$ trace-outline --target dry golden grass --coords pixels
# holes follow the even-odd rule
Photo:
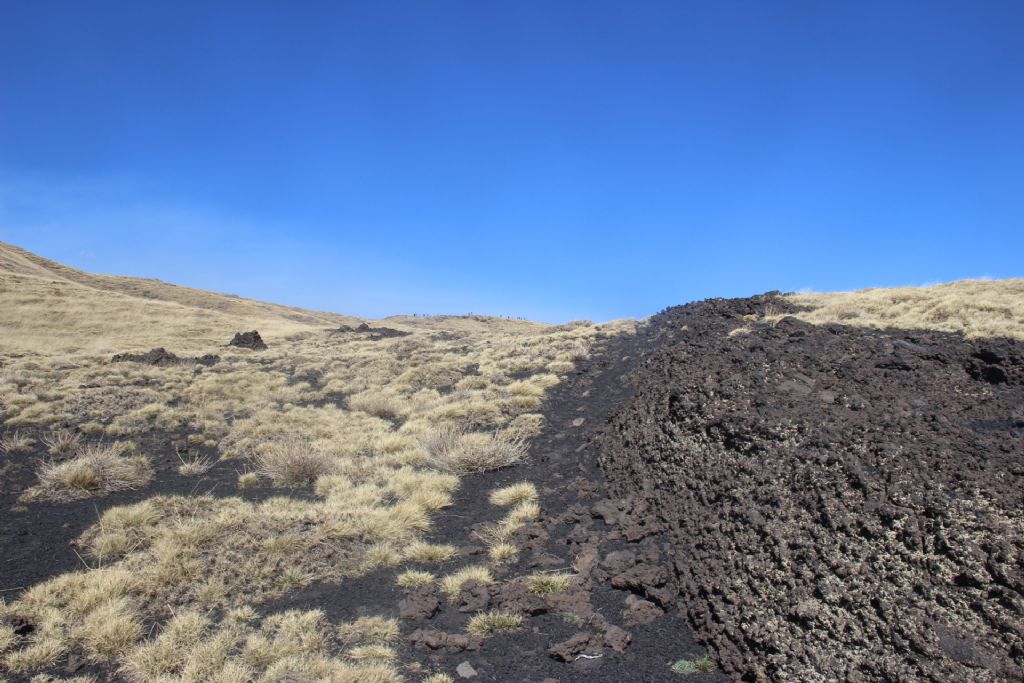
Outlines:
[[[482,472],[508,467],[522,462],[526,458],[527,446],[521,439],[508,438],[499,433],[466,432],[455,427],[446,427],[436,431],[423,441],[423,447],[433,464],[441,470],[460,475]]]
[[[538,494],[535,486],[529,482],[524,482],[511,485],[496,490],[491,493],[489,499],[492,505],[505,506],[529,502],[536,502]]]
[[[470,620],[466,628],[469,633],[481,636],[487,636],[496,632],[517,630],[523,623],[523,615],[501,610],[489,610],[491,611],[476,614]]]
[[[58,456],[68,454],[74,451],[79,445],[81,439],[81,435],[68,429],[51,429],[49,433],[42,438],[43,443],[47,448],[47,452],[51,455]]]
[[[404,550],[404,558],[409,561],[428,563],[439,563],[447,561],[457,554],[457,550],[454,546],[445,544],[431,544],[419,541],[407,545]]]
[[[398,585],[407,588],[414,588],[429,584],[436,580],[436,576],[429,572],[417,570],[407,570],[398,575],[396,581]]]
[[[455,683],[455,679],[450,675],[443,673],[434,673],[423,679],[422,683]]]
[[[181,439],[202,456],[182,457],[180,472],[200,478],[216,459],[237,459],[240,488],[267,482],[282,494],[255,504],[226,496],[154,496],[138,504],[111,508],[77,540],[84,560],[98,569],[61,575],[31,588],[12,605],[4,606],[38,625],[29,641],[14,641],[0,629],[0,669],[27,676],[51,666],[75,649],[137,681],[273,681],[288,675],[330,680],[387,683],[400,678],[385,648],[396,625],[364,621],[333,627],[316,613],[286,613],[259,619],[253,606],[316,581],[341,582],[379,567],[408,562],[443,564],[455,557],[456,548],[423,541],[436,512],[450,506],[461,475],[519,461],[544,420],[536,411],[548,390],[604,337],[633,329],[632,323],[551,325],[478,316],[393,318],[384,323],[412,334],[376,341],[331,329],[358,321],[141,280],[88,275],[0,244],[0,407],[6,445],[15,446],[34,437],[64,459],[42,465],[36,495],[61,498],[145,483],[146,467],[129,474],[123,466],[134,461],[122,452],[90,465],[99,448],[66,441]],[[109,361],[112,352],[143,351],[162,345],[180,356],[217,352],[222,360],[212,367],[184,364],[162,367]],[[512,507],[497,533],[504,541],[540,511],[526,485],[496,496]],[[235,331],[258,328],[270,349],[257,353],[223,346]],[[470,579],[493,581],[487,567],[470,567],[440,579],[449,594]],[[438,433],[454,435],[450,449],[424,449]],[[433,576],[412,568],[402,575],[407,586]],[[294,496],[294,486],[311,487],[313,495]]]
[[[340,638],[347,643],[372,643],[383,644],[392,642],[400,638],[400,627],[396,619],[377,616],[359,617],[353,622],[340,625],[337,630]]]
[[[0,437],[0,451],[4,454],[8,454],[29,451],[35,442],[32,439],[16,430]]]
[[[139,488],[149,482],[154,475],[147,459],[140,456],[126,456],[124,444],[89,444],[79,448],[72,458],[62,461],[44,462],[38,469],[39,484],[26,492],[25,500],[45,499],[58,501],[78,499],[94,495],[101,495],[122,490]]]
[[[318,478],[330,474],[333,468],[330,457],[303,439],[296,437],[290,437],[273,443],[253,457],[259,474],[269,479],[276,485],[295,488],[309,486],[316,482]]]
[[[932,329],[949,332],[959,332],[968,337],[1007,337],[1024,339],[1024,279],[967,280],[922,287],[875,288],[850,292],[793,294],[786,297],[790,302],[809,309],[793,315],[809,322],[818,324],[833,323],[881,328]]]
[[[479,566],[471,566],[459,570],[443,578],[440,584],[442,591],[448,595],[451,600],[456,600],[463,585],[471,581],[475,581],[482,584],[490,584],[494,583],[494,578],[490,571],[487,567]]]
[[[258,327],[266,338],[358,322],[356,318],[271,304],[164,283],[157,280],[92,274],[70,268],[10,245],[0,243],[0,348],[21,353],[46,354],[115,349],[120,351],[145,350],[172,344],[189,353],[201,348],[224,345],[236,331]]]
[[[568,574],[562,574],[554,573],[552,574],[536,574],[530,578],[530,587],[532,592],[538,595],[545,595],[560,592],[567,590],[572,580],[572,576]]]

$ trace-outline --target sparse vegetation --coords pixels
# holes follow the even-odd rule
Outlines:
[[[48,453],[53,456],[62,456],[70,454],[75,451],[79,444],[81,439],[81,435],[68,429],[52,429],[42,439]]]
[[[788,295],[786,300],[804,309],[790,315],[815,323],[832,323],[883,328],[931,329],[952,332],[961,332],[968,337],[999,336],[1024,339],[1024,279],[1001,280],[967,280],[921,287],[874,288],[848,292],[822,293],[803,293]]]
[[[92,571],[66,573],[32,587],[10,607],[38,627],[27,642],[0,629],[0,667],[29,677],[59,662],[73,650],[136,681],[277,680],[286,676],[381,683],[400,679],[384,649],[391,637],[373,637],[370,621],[332,627],[317,613],[270,614],[261,621],[252,606],[315,581],[334,581],[403,562],[442,564],[457,556],[455,546],[424,542],[433,514],[450,505],[461,475],[520,463],[544,419],[534,411],[582,349],[633,324],[554,326],[488,317],[396,317],[386,323],[410,334],[374,340],[358,334],[331,334],[331,329],[360,321],[133,279],[88,275],[0,244],[0,415],[6,428],[0,447],[13,453],[39,438],[53,458],[39,467],[40,482],[25,500],[63,500],[147,485],[153,474],[147,458],[134,454],[132,445],[185,436],[179,473],[201,476],[222,459],[239,459],[238,488],[268,485],[313,490],[250,502],[234,497],[156,495],[138,504],[109,508],[77,541]],[[467,580],[494,581],[487,567],[467,567],[440,577],[413,567],[398,573],[403,586],[435,580],[453,597]],[[113,353],[146,351],[159,345],[182,357],[217,352],[216,365],[109,362]],[[525,484],[498,504],[512,506],[497,535],[507,540],[540,510]],[[236,331],[257,328],[270,347],[259,354],[223,346]],[[513,559],[516,548],[496,545],[491,557]]]
[[[400,635],[400,628],[397,620],[379,616],[358,617],[354,622],[343,624],[338,627],[338,635],[345,643],[371,643],[384,644],[397,640]]]
[[[38,471],[39,484],[27,492],[26,499],[44,498],[51,500],[67,500],[137,488],[147,483],[152,477],[152,470],[146,458],[139,456],[126,457],[124,445],[116,444],[90,444],[80,448],[74,457],[69,460],[46,462],[41,465]]]
[[[240,474],[238,477],[238,484],[240,488],[246,489],[255,487],[259,485],[259,476],[254,472],[246,472]]]
[[[429,572],[418,570],[408,570],[398,575],[396,580],[399,585],[406,588],[413,588],[425,585],[431,583],[436,580],[436,576]]]
[[[32,439],[16,431],[4,434],[0,439],[0,452],[6,454],[29,451],[34,444]]]
[[[305,440],[297,437],[288,437],[281,440],[266,444],[253,458],[258,473],[272,481],[275,485],[296,488],[312,485],[319,477],[329,474],[333,469],[331,459],[323,452]]]
[[[402,401],[398,396],[370,390],[353,396],[348,399],[348,405],[353,410],[360,411],[381,419],[394,420],[403,418],[409,413]]]
[[[535,502],[538,496],[536,488],[532,483],[526,482],[515,484],[498,489],[492,492],[489,499],[493,505],[504,506]]]
[[[422,683],[455,683],[455,679],[448,674],[440,673],[436,673],[428,676],[427,678],[423,679]]]
[[[526,458],[526,446],[523,441],[513,438],[505,438],[499,433],[466,432],[455,427],[447,427],[436,431],[423,441],[423,446],[429,456],[432,463],[442,471],[463,475],[493,470],[517,464]]]
[[[494,579],[489,569],[481,566],[471,566],[462,569],[454,573],[443,578],[440,585],[443,592],[447,594],[451,600],[456,599],[464,584],[468,582],[473,581],[483,584],[492,584]]]
[[[493,562],[500,563],[512,563],[518,560],[518,548],[510,543],[499,542],[489,546],[488,553]]]
[[[467,631],[475,635],[484,636],[490,635],[496,632],[516,630],[522,625],[523,615],[501,610],[492,610],[487,612],[476,614],[470,620],[467,626]]]
[[[432,544],[418,541],[410,544],[404,550],[405,559],[411,561],[429,563],[439,563],[447,561],[456,555],[457,551],[455,547],[447,544]]]
[[[677,675],[684,676],[700,673],[707,673],[713,671],[715,667],[713,661],[705,655],[696,660],[681,659],[675,662],[671,667],[671,671]]]
[[[195,456],[188,458],[183,457],[179,452],[178,457],[181,462],[178,468],[179,473],[185,476],[199,476],[208,472],[214,466],[215,462],[214,458],[210,456]]]
[[[570,574],[561,574],[553,573],[551,574],[535,574],[530,579],[530,588],[532,592],[538,595],[545,595],[554,593],[563,592],[569,588],[572,578]]]

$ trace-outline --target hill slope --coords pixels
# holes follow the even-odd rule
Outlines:
[[[15,246],[0,242],[0,354],[45,355],[87,352],[140,351],[159,346],[172,346],[183,353],[199,353],[224,344],[236,331],[258,329],[265,338],[270,339],[345,325],[355,326],[364,321],[356,317],[270,303],[171,284],[158,280],[88,273],[63,265]],[[388,319],[386,324],[406,329],[446,329],[470,332],[525,332],[546,329],[546,324],[481,316],[394,317]]]

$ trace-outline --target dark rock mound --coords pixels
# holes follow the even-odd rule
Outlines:
[[[382,339],[409,336],[411,332],[385,327],[380,327],[372,328],[366,323],[362,323],[354,328],[350,326],[344,325],[332,330],[331,334],[359,334],[370,340],[375,341]]]
[[[229,342],[229,346],[244,348],[256,351],[264,350],[268,348],[257,330],[240,333],[236,333],[233,339]]]
[[[750,321],[768,306],[789,311],[784,299],[769,296],[738,300],[712,300],[666,310],[652,321],[653,346],[635,376],[637,396],[612,419],[597,440],[615,494],[644,501],[672,557],[661,562],[669,577],[624,555],[605,558],[613,581],[636,591],[634,624],[664,606],[665,588],[677,593],[699,638],[713,648],[716,660],[739,680],[1018,681],[1024,679],[1024,456],[1024,344],[1006,339],[967,340],[955,334],[810,325],[789,316],[774,326]],[[614,516],[612,507],[595,512]]]
[[[156,366],[167,366],[180,364],[193,363],[207,366],[211,366],[220,361],[219,355],[208,354],[198,357],[180,357],[162,347],[158,347],[142,354],[123,353],[114,355],[111,362],[136,362]]]

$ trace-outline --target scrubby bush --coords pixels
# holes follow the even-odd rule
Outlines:
[[[61,462],[46,462],[38,469],[39,485],[32,493],[50,499],[72,499],[128,489],[135,489],[147,483],[152,478],[152,471],[147,460],[141,457],[126,457],[123,453],[125,449],[121,444],[93,444],[80,448],[74,458]]]
[[[423,442],[423,446],[435,467],[444,471],[459,475],[482,472],[498,469],[520,463],[525,459],[527,451],[526,443],[516,438],[507,438],[498,433],[470,432],[455,428],[444,428],[436,431]]]
[[[330,456],[303,439],[295,437],[290,437],[270,444],[253,456],[258,474],[269,479],[276,485],[295,488],[311,485],[321,476],[331,473],[334,468]]]

